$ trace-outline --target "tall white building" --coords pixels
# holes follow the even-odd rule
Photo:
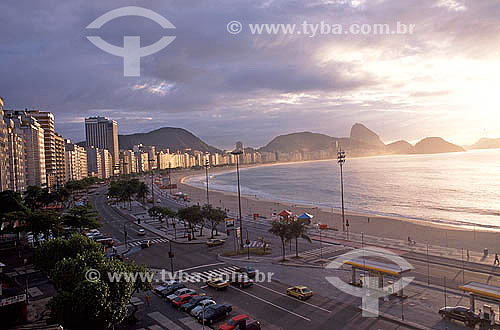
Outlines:
[[[66,180],[80,180],[88,176],[87,161],[87,152],[84,148],[70,142],[70,140],[65,140],[65,153],[66,175]]]
[[[5,115],[13,121],[15,132],[23,137],[25,142],[25,158],[26,180],[26,186],[39,186],[43,188],[47,187],[47,181],[45,159],[44,130],[35,118],[24,111],[15,111],[10,110],[5,111]]]
[[[101,149],[107,149],[111,153],[114,170],[119,170],[119,157],[118,134],[116,121],[107,119],[106,117],[90,117],[85,119],[86,147],[93,147]]]

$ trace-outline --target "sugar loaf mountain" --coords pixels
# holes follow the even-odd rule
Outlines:
[[[431,137],[425,138],[413,145],[403,140],[397,141],[386,145],[377,134],[362,124],[356,123],[351,128],[350,136],[339,138],[317,133],[307,132],[300,132],[277,136],[266,145],[258,149],[246,148],[245,152],[260,152],[262,156],[271,154],[274,156],[264,158],[280,161],[329,159],[336,158],[337,146],[341,146],[352,157],[357,157],[396,154],[429,154],[455,152],[464,152],[463,148],[438,137]],[[148,146],[155,146],[160,149],[169,148],[171,152],[188,150],[215,153],[221,153],[221,150],[209,145],[193,134],[183,128],[164,127],[147,133],[139,133],[128,135],[119,135],[119,141],[120,149],[131,149],[135,145],[142,144]]]

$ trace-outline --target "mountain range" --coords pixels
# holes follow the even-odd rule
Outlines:
[[[339,138],[333,137],[323,134],[308,132],[295,133],[279,136],[275,138],[265,146],[259,149],[259,151],[292,153],[290,152],[307,152],[324,151],[335,152],[338,145],[349,152],[351,156],[366,156],[388,154],[427,154],[466,151],[461,147],[450,143],[439,137],[429,137],[424,139],[413,145],[406,141],[402,140],[386,145],[385,145],[377,134],[362,124],[357,123],[352,126],[349,138]]]
[[[472,145],[467,147],[469,149],[493,149],[500,148],[500,139],[498,138],[482,138]]]
[[[351,128],[350,136],[338,138],[323,134],[310,132],[300,132],[277,136],[266,145],[258,149],[248,148],[248,150],[256,150],[260,152],[297,153],[326,153],[334,155],[339,146],[346,150],[353,157],[381,155],[388,154],[423,154],[457,152],[465,151],[463,148],[438,137],[426,137],[414,145],[404,140],[397,141],[386,145],[375,132],[369,129],[364,124],[356,123]],[[221,153],[220,149],[209,145],[193,134],[185,129],[172,127],[165,127],[145,133],[138,133],[127,135],[119,135],[119,149],[131,149],[135,145],[141,144],[149,146],[153,145],[160,149],[169,148],[171,152],[180,151],[188,149],[214,153]],[[500,145],[500,139],[491,141],[483,139],[475,143],[475,147],[495,145]]]

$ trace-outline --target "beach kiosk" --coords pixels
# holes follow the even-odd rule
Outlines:
[[[500,287],[476,282],[470,282],[458,287],[460,289],[469,294],[471,310],[475,312],[475,301],[478,300],[485,302],[491,305],[496,306],[496,311],[499,312],[500,304]],[[493,310],[492,306],[487,307]],[[484,305],[484,307],[488,305]],[[498,315],[500,314],[494,313]]]
[[[303,220],[307,222],[306,223],[310,225],[314,216],[310,214],[304,212],[303,214],[298,217],[299,220]]]
[[[292,211],[284,210],[278,214],[280,221],[290,221],[293,215]]]
[[[384,277],[389,277],[398,280],[413,268],[391,263],[386,263],[376,260],[368,259],[355,259],[343,262],[352,267],[352,279],[351,284],[359,286],[367,286],[373,289],[377,289],[384,290]],[[368,272],[368,277],[371,279],[372,283],[362,283],[360,278],[360,282],[356,282],[356,274],[357,270]],[[403,288],[396,287],[392,286],[388,286],[389,293],[394,294],[399,292],[399,296],[404,297],[403,292]]]

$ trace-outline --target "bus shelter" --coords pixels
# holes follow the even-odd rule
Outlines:
[[[475,312],[475,304],[476,300],[478,300],[492,304],[500,308],[500,287],[476,282],[470,282],[458,287],[460,289],[469,294],[471,310]]]
[[[351,284],[359,286],[366,286],[366,285],[372,289],[384,290],[384,277],[389,277],[398,280],[406,273],[413,269],[410,267],[368,259],[355,259],[353,260],[343,262],[352,267],[352,280]],[[371,283],[367,283],[357,282],[356,275],[358,270],[368,272]],[[399,287],[389,286],[387,289],[396,295],[397,291],[401,297],[404,297],[403,292],[403,287]]]

